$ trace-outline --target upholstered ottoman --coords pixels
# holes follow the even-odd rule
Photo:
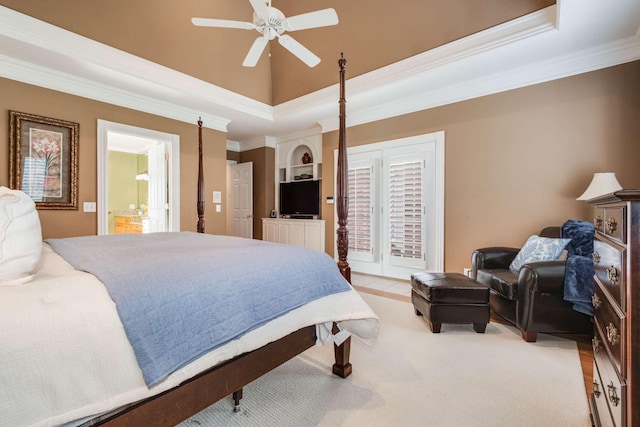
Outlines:
[[[422,272],[412,274],[411,279],[412,288],[411,299],[414,306],[416,315],[423,315],[428,322],[432,333],[439,333],[442,323],[473,323],[474,330],[478,333],[484,333],[490,317],[489,298],[489,287],[478,282],[460,273],[436,273]]]

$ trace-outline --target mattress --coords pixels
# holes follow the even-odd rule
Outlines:
[[[0,287],[0,426],[56,426],[105,412],[165,391],[203,371],[224,361],[277,340],[303,327],[316,325],[322,338],[317,344],[321,345],[332,339],[326,334],[327,326],[336,321],[343,330],[369,343],[376,339],[378,323],[376,315],[353,289],[317,299],[282,316],[210,352],[173,373],[152,388],[147,387],[115,307],[104,286],[95,276],[75,269],[45,244],[33,281],[25,285]]]

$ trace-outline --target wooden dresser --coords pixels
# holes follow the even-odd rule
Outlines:
[[[594,308],[594,328],[593,349],[594,353],[593,390],[590,400],[593,421],[596,426],[640,427],[640,190],[621,190],[608,195],[589,200],[594,206],[594,224],[596,228],[596,241],[593,254],[595,269],[595,292],[592,300]]]
[[[115,215],[114,218],[114,230],[115,234],[127,234],[131,233],[135,234],[139,234],[143,233],[143,226],[141,218],[139,216],[121,215]]]

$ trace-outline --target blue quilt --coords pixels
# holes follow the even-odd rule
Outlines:
[[[593,307],[591,302],[591,298],[594,292],[594,266],[592,256],[594,249],[594,239],[595,229],[593,223],[584,221],[572,220],[567,220],[561,228],[561,233],[563,238],[570,238],[571,240],[567,246],[568,254],[566,265],[564,285],[564,299],[573,304],[573,309],[586,315],[593,316]]]
[[[47,240],[53,249],[77,269],[91,273],[102,281],[114,302],[148,387],[161,381],[172,372],[211,350],[241,336],[275,318],[320,297],[350,289],[333,260],[325,253],[309,249],[254,240],[189,232],[126,235],[92,236]]]

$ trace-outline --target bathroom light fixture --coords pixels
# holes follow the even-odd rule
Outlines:
[[[137,174],[135,179],[141,181],[139,180],[149,181],[149,176],[147,171],[144,172],[140,174]]]
[[[596,197],[614,192],[623,189],[613,172],[605,172],[603,173],[595,173],[593,178],[590,184],[583,194],[575,200],[588,200]]]

